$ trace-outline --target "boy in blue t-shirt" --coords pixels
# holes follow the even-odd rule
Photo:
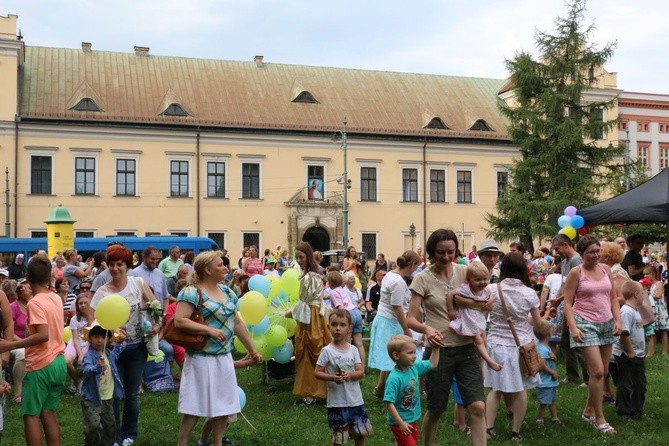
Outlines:
[[[536,421],[539,426],[544,426],[544,415],[546,407],[548,407],[551,415],[553,425],[562,425],[557,415],[557,388],[559,384],[557,368],[555,361],[555,356],[552,352],[549,343],[552,327],[550,323],[544,320],[539,325],[534,327],[534,333],[539,342],[537,348],[540,357],[544,359],[544,363],[543,367],[540,371],[540,377],[541,381],[537,388],[537,398],[539,403],[538,410],[538,416]]]
[[[405,335],[395,335],[390,340],[387,346],[389,355],[396,365],[387,378],[383,400],[386,404],[388,424],[399,446],[414,446],[421,436],[417,424],[421,416],[421,402],[420,377],[425,375],[432,369],[436,369],[439,361],[439,348],[432,348],[429,361],[425,360],[416,361],[416,345],[413,338]]]

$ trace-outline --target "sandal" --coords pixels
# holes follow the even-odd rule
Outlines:
[[[461,429],[458,427],[459,432],[466,436],[470,436],[471,434],[471,428],[468,426],[466,426],[462,429]]]
[[[13,398],[12,399],[13,402],[17,404],[21,404],[22,402],[22,395],[20,394],[15,394]]]
[[[510,441],[514,442],[518,442],[522,441],[522,437],[520,433],[521,432],[517,432],[511,431],[510,440]]]
[[[604,424],[597,425],[595,426],[597,430],[603,434],[610,435],[614,435],[617,433],[613,427],[608,423],[602,423]]]
[[[595,416],[593,415],[587,415],[584,413],[582,413],[581,418],[586,422],[592,425],[596,424],[595,423]]]
[[[496,431],[494,427],[490,427],[492,428],[486,428],[487,439],[489,440],[495,437],[496,435]]]

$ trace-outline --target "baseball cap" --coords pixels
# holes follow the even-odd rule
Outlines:
[[[9,275],[8,270],[3,268],[0,268],[0,275],[2,275],[8,277]]]

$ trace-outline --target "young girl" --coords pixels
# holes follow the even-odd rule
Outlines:
[[[454,308],[454,296],[457,295],[481,302],[486,301],[490,298],[490,292],[487,288],[489,281],[489,273],[487,267],[481,262],[474,262],[467,266],[466,275],[466,279],[467,283],[461,285],[454,291],[447,295],[447,302],[448,316],[450,320],[449,328],[456,333],[462,336],[469,336],[473,337],[479,354],[492,370],[498,371],[502,369],[502,366],[491,358],[488,353],[485,341],[486,320],[486,316],[483,312],[473,309],[461,308],[457,313]]]
[[[353,301],[352,296],[359,297],[356,292],[360,292],[354,287],[355,281],[355,276],[350,272],[343,275],[347,278],[346,288],[342,288],[342,277],[340,273],[336,271],[331,271],[327,276],[330,289],[330,301],[332,308],[343,308],[350,313],[352,322],[352,342],[358,349],[364,365],[366,359],[366,355],[362,339],[363,325],[362,314],[357,306],[358,300]],[[353,291],[351,291],[351,282],[353,285]]]
[[[650,265],[643,268],[644,278],[649,279],[652,283],[649,292],[649,300],[652,305],[656,321],[655,324],[655,333],[659,335],[663,355],[667,355],[668,345],[667,331],[669,328],[669,316],[666,303],[664,297],[664,284],[658,279],[656,269]],[[653,355],[655,350],[656,336],[651,336],[650,344],[648,350],[649,356]]]
[[[314,373],[316,378],[327,382],[328,391],[327,396],[328,420],[331,431],[332,445],[337,446],[345,444],[349,437],[354,440],[356,446],[364,446],[366,437],[372,433],[372,427],[365,407],[359,382],[364,376],[364,369],[358,349],[354,348],[347,340],[352,329],[350,313],[342,308],[337,308],[329,315],[329,325],[332,336],[332,342],[321,350]]]
[[[75,305],[75,315],[70,321],[69,325],[72,335],[65,348],[65,356],[68,372],[72,380],[72,384],[69,391],[74,394],[79,393],[79,388],[81,384],[81,379],[79,367],[81,366],[84,356],[89,348],[89,343],[81,338],[83,328],[89,326],[95,320],[94,311],[90,306],[90,298],[88,294],[81,294],[76,298]]]

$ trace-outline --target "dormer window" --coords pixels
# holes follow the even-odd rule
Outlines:
[[[483,119],[479,119],[474,122],[474,124],[467,130],[474,131],[494,131]]]
[[[180,116],[182,117],[189,116],[188,114],[180,104],[176,103],[171,103],[161,114],[165,116]]]
[[[308,91],[304,90],[299,93],[292,101],[294,103],[319,103],[312,94]]]
[[[69,110],[82,111],[87,111],[100,112],[101,110],[94,100],[90,98],[83,98],[73,107]]]
[[[434,117],[423,127],[426,129],[437,129],[448,130],[449,128],[440,117]]]

